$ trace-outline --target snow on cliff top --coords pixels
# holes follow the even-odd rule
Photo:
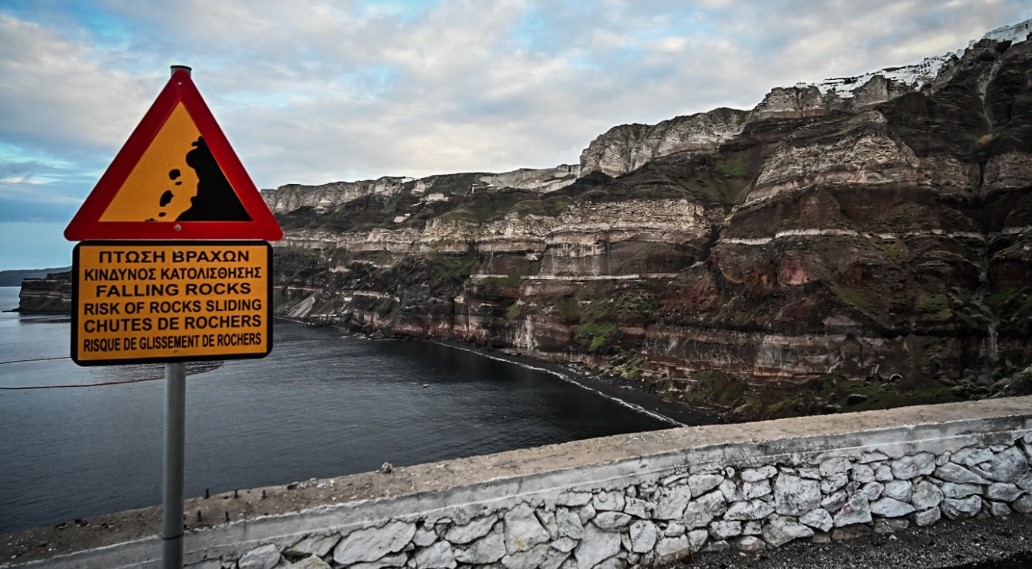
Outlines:
[[[833,92],[842,98],[852,97],[852,90],[865,84],[874,77],[880,75],[887,79],[899,81],[911,86],[922,86],[932,82],[944,65],[954,58],[962,55],[963,49],[943,55],[925,58],[920,63],[898,67],[891,67],[853,77],[845,77],[825,79],[815,85],[822,94]],[[1004,26],[986,33],[982,38],[997,41],[1010,41],[1015,43],[1026,41],[1032,33],[1032,18],[1023,22],[1010,26]],[[809,83],[797,83],[795,87],[804,88],[814,85]],[[973,46],[977,41],[971,40],[967,47]]]

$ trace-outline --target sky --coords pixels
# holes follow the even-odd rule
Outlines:
[[[70,266],[72,243],[63,240],[63,230],[169,78],[169,65],[189,65],[193,80],[258,188],[459,172],[498,172],[578,163],[580,152],[598,135],[619,124],[656,122],[723,106],[752,109],[772,87],[859,74],[961,49],[991,29],[1032,18],[1029,0],[419,0],[153,0],[0,0],[0,269]]]

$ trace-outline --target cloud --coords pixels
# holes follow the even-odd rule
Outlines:
[[[67,221],[79,207],[82,197],[94,181],[91,176],[81,174],[77,165],[44,155],[34,159],[25,159],[17,148],[0,144],[0,221]]]
[[[0,222],[50,222],[67,224],[79,208],[79,200],[71,200],[62,202],[44,201],[20,198],[13,198],[3,194],[0,198]]]
[[[120,68],[112,54],[67,40],[53,29],[5,15],[0,11],[0,88],[0,108],[4,108],[4,120],[0,122],[0,141],[28,148],[57,149],[55,153],[83,154],[80,149],[88,151],[112,146],[122,141],[149,104],[155,92],[147,86],[147,77],[135,77]]]
[[[752,108],[770,88],[910,63],[966,45],[990,29],[1032,18],[1032,6],[1025,0],[856,0],[849,2],[710,0],[689,3],[672,0],[436,0],[421,2],[402,0],[219,0],[102,0],[70,2],[4,2],[0,17],[0,223],[50,220],[55,224],[70,217],[70,205],[84,199],[167,80],[169,64],[191,64],[194,80],[258,187],[466,171],[500,171],[577,162],[581,150],[595,137],[619,124],[656,122],[721,106]]]
[[[57,222],[70,220],[81,203],[80,191],[69,191],[69,188],[81,188],[90,182],[68,171],[68,165],[54,164],[36,160],[4,160],[0,151],[0,222]]]
[[[761,3],[725,0],[688,3],[659,0],[620,1],[510,0],[489,3],[464,0],[425,2],[219,1],[139,2],[108,0],[77,10],[61,9],[59,4],[27,4],[0,17],[0,104],[12,117],[0,124],[0,140],[32,151],[49,151],[96,173],[110,160],[162,85],[172,62],[193,65],[194,79],[259,187],[394,175],[423,175],[456,171],[496,171],[573,162],[591,139],[619,123],[658,121],[719,106],[753,107],[771,87],[908,63],[962,46],[991,28],[1032,16],[1032,8],[1019,1],[865,1],[818,3],[788,0]]]
[[[0,220],[0,243],[17,243],[17,246],[5,248],[0,266],[0,270],[9,269],[30,269],[63,267],[72,265],[72,252],[73,244],[64,240],[62,232],[66,223],[12,222]]]

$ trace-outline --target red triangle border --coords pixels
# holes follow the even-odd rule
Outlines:
[[[189,69],[177,67],[165,86],[64,231],[65,238],[70,241],[125,239],[152,240],[189,240],[242,239],[275,241],[283,238],[283,231],[245,169],[192,81]],[[178,103],[182,104],[208,145],[212,155],[252,221],[162,221],[104,222],[99,220],[118,193],[134,168],[161,130]]]

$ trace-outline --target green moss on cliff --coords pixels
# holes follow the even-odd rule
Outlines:
[[[448,196],[469,196],[478,185],[482,185],[480,179],[485,173],[474,173],[458,173],[433,176],[424,179],[423,181],[427,184],[426,193],[442,193]]]
[[[756,407],[759,411],[756,415],[743,418],[775,418],[821,414],[886,409],[912,405],[944,403],[964,400],[951,386],[933,379],[921,379],[902,383],[873,380],[850,380],[836,374],[827,374],[810,381],[793,394],[773,402],[760,402]]]
[[[985,304],[990,307],[995,311],[1001,310],[1010,300],[1014,296],[1016,289],[1009,287],[1005,287],[994,291],[986,297]]]
[[[586,322],[581,324],[577,328],[577,339],[588,351],[593,353],[600,351],[609,344],[611,340],[617,331],[617,326],[615,322]]]
[[[520,318],[523,312],[524,305],[522,302],[518,301],[508,307],[506,311],[506,318],[510,320],[514,320]]]
[[[320,251],[307,249],[280,247],[274,247],[273,252],[273,268],[275,272],[275,281],[284,283],[293,282],[303,283],[318,282],[325,279],[329,266]]]
[[[580,309],[580,303],[575,297],[563,297],[558,302],[557,307],[560,315],[565,323],[570,324],[578,322],[581,316]]]
[[[735,408],[745,403],[748,386],[744,380],[726,374],[717,370],[700,370],[692,374],[694,383],[684,397],[685,401],[694,404],[708,406],[717,406],[727,408]]]
[[[919,296],[918,303],[918,310],[922,317],[927,320],[944,321],[950,320],[952,316],[948,299],[945,294],[939,294],[923,293]]]
[[[447,282],[452,283],[460,283],[465,281],[470,275],[478,257],[475,252],[471,251],[461,255],[443,253],[428,255],[426,259],[430,269],[429,274],[431,284],[439,286]]]

